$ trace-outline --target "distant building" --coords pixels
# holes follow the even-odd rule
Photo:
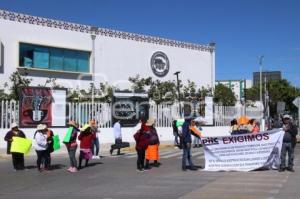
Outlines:
[[[221,84],[222,84],[231,89],[233,92],[235,96],[237,101],[243,101],[244,99],[244,91],[246,87],[247,89],[252,87],[252,81],[250,80],[218,80],[220,81],[216,81],[216,85]]]
[[[264,83],[266,78],[267,82],[269,81],[273,81],[280,80],[282,79],[281,72],[282,71],[264,71],[266,72],[262,72],[262,83]],[[254,86],[257,85],[259,85],[260,81],[260,72],[254,72],[253,75],[253,82]]]

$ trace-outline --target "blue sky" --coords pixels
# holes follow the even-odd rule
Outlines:
[[[29,0],[25,1],[17,0],[0,0],[0,9],[4,9],[33,15],[114,29],[126,31],[203,44],[207,44],[212,41],[217,43],[216,56],[216,80],[229,79],[252,79],[252,72],[259,70],[258,57],[263,54],[265,58],[263,62],[264,70],[282,70],[283,77],[287,79],[294,85],[300,87],[300,0],[294,0],[97,0],[76,0],[71,1],[61,0]]]

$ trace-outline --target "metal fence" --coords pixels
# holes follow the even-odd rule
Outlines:
[[[92,103],[67,103],[67,120],[74,120],[80,125],[87,123],[90,119],[94,118],[98,121],[98,126],[101,128],[108,128],[112,126],[112,105],[108,103],[94,103],[94,114],[92,114]],[[232,106],[228,107],[215,105],[214,108],[214,116],[215,126],[226,126],[230,125],[230,121],[235,118],[237,118],[246,113],[247,117],[254,118],[259,120],[262,118],[263,112],[258,108],[254,107],[246,108],[242,106],[238,107],[236,106]],[[172,127],[172,120],[179,118],[179,105],[175,103],[175,104],[162,105],[150,104],[149,113],[150,116],[155,117],[157,121],[156,126],[159,127]],[[10,100],[12,101],[3,100],[5,101],[0,101],[0,128],[10,128],[10,124],[13,122],[19,122],[19,103],[16,101]]]

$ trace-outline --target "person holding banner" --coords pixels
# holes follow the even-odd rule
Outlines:
[[[26,138],[25,134],[19,129],[17,124],[16,123],[12,123],[11,126],[11,130],[7,132],[7,133],[4,139],[7,143],[7,154],[11,154],[12,156],[12,160],[13,166],[16,171],[19,170],[24,170],[24,154],[22,153],[11,152],[11,146],[13,141],[13,137],[17,137]]]
[[[65,139],[64,142],[66,146],[68,153],[70,161],[70,167],[66,170],[72,173],[78,172],[77,171],[77,165],[76,154],[77,146],[78,146],[76,141],[77,139],[77,135],[79,131],[78,126],[75,121],[70,121],[68,125],[69,125],[68,131]]]
[[[189,169],[192,170],[197,170],[197,169],[194,165],[191,158],[192,158],[191,151],[192,138],[191,135],[190,124],[192,119],[190,118],[186,118],[185,121],[182,126],[182,147],[183,151],[182,160],[182,170],[185,171],[187,170],[186,161],[188,161],[189,165]]]
[[[37,165],[38,171],[42,172],[44,170],[48,171],[49,170],[48,159],[47,161],[48,155],[48,151],[47,151],[49,143],[51,142],[46,139],[48,139],[47,134],[47,126],[44,124],[40,124],[37,126],[37,130],[34,135],[34,147],[36,151],[37,155]],[[42,170],[41,166],[43,162],[44,163],[44,167]]]
[[[297,127],[291,123],[291,117],[288,115],[284,115],[282,121],[283,119],[283,127],[282,127],[285,132],[283,139],[281,154],[281,162],[279,172],[283,172],[286,168],[286,153],[288,153],[288,165],[287,170],[291,172],[294,172],[293,166],[294,164],[294,150],[296,143],[296,137],[298,133],[297,131]]]

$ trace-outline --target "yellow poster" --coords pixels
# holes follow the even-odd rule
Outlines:
[[[11,147],[11,152],[15,152],[19,153],[28,154],[30,151],[32,145],[32,141],[29,139],[17,137],[13,137],[13,141]]]

